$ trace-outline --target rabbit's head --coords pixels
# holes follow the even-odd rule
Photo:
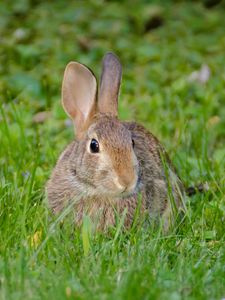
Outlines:
[[[97,96],[97,82],[95,77],[91,71],[85,66],[76,62],[69,63],[65,70],[62,91],[62,104],[66,112],[73,121],[76,134],[76,148],[72,149],[69,156],[71,172],[70,181],[74,180],[79,191],[86,192],[89,196],[103,197],[123,197],[135,193],[139,182],[138,177],[138,161],[134,151],[134,143],[131,133],[122,122],[118,120],[117,116],[118,110],[118,96],[122,71],[121,65],[117,57],[111,53],[107,53],[103,60],[103,67],[99,92]],[[62,158],[63,161],[68,160],[66,151]]]

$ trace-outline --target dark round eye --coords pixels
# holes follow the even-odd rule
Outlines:
[[[92,153],[98,153],[99,151],[99,144],[97,140],[96,139],[92,139],[90,145],[90,149]]]
[[[132,145],[134,148],[135,144],[135,143],[133,139],[132,140]]]

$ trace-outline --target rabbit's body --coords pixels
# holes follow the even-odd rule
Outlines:
[[[137,207],[143,213],[147,212],[151,218],[164,216],[166,226],[172,215],[171,197],[176,207],[181,207],[182,185],[163,148],[155,137],[142,126],[134,122],[122,122],[117,119],[117,101],[121,72],[121,67],[116,57],[109,53],[105,58],[98,102],[96,102],[96,82],[92,73],[82,65],[73,62],[66,68],[63,86],[63,106],[74,121],[77,132],[77,139],[68,146],[61,155],[52,174],[47,186],[48,199],[53,212],[57,213],[61,211],[72,201],[74,202],[73,210],[76,225],[80,225],[84,215],[89,215],[93,222],[97,223],[97,227],[103,229],[115,224],[117,215],[120,216],[124,215],[124,225],[131,226]],[[77,80],[77,90],[72,84]],[[139,192],[141,193],[141,201],[138,197]]]
[[[71,201],[74,201],[74,213],[75,223],[79,226],[82,222],[83,215],[89,215],[93,222],[97,223],[98,228],[104,229],[115,224],[116,219],[116,215],[122,216],[126,209],[124,225],[131,226],[138,205],[141,212],[145,212],[149,214],[150,218],[161,217],[164,213],[166,217],[170,209],[170,204],[167,180],[174,183],[172,186],[174,200],[179,208],[180,202],[179,187],[182,191],[182,185],[176,174],[172,169],[170,162],[167,160],[168,165],[171,178],[166,178],[160,155],[163,155],[163,149],[156,138],[142,126],[132,122],[121,122],[114,120],[114,122],[118,122],[123,126],[130,131],[135,144],[134,151],[138,160],[138,183],[136,188],[131,195],[119,197],[116,195],[111,195],[109,191],[102,192],[97,189],[96,185],[102,182],[107,171],[103,170],[100,172],[94,163],[92,171],[86,169],[86,164],[84,167],[85,172],[81,176],[78,171],[82,169],[82,158],[79,154],[84,152],[84,148],[86,145],[86,141],[74,141],[67,147],[61,155],[48,183],[48,197],[50,205],[54,212],[57,213],[64,209]],[[103,116],[103,121],[104,125],[109,118],[109,125],[111,128],[111,117]],[[138,202],[138,190],[141,194],[141,203]]]
[[[109,151],[114,159],[106,158],[107,162],[104,162],[102,167],[98,157],[94,157],[88,153],[84,156],[86,145],[88,141],[88,136],[83,141],[74,141],[64,150],[59,159],[48,183],[47,187],[49,203],[55,213],[59,212],[73,201],[74,203],[74,213],[75,221],[77,225],[81,224],[84,215],[89,215],[93,221],[98,223],[98,227],[103,229],[115,223],[116,214],[121,215],[126,208],[125,223],[128,227],[131,223],[137,206],[137,193],[140,188],[139,169],[138,163],[134,157],[134,170],[130,170],[130,164],[126,158],[129,154],[126,148],[126,133],[129,132],[124,124],[113,117],[105,115],[99,117],[95,117],[97,122],[91,125],[98,134],[98,138],[102,145],[107,146]],[[125,181],[130,180],[126,177],[134,177],[134,182],[130,191],[121,194],[120,183],[117,190],[117,175],[115,175],[115,169]],[[114,150],[111,144],[107,145],[109,141],[107,135],[111,132],[114,143]],[[124,133],[125,141],[121,140],[116,132],[120,128],[122,136]],[[124,152],[124,155],[120,155]]]

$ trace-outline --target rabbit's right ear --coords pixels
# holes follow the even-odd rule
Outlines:
[[[67,66],[64,73],[64,77],[62,87],[62,104],[65,111],[70,117],[73,121],[75,126],[76,135],[78,139],[81,138],[84,132],[88,126],[91,121],[92,116],[95,114],[96,108],[96,104],[97,84],[96,79],[92,72],[88,68],[83,65],[76,62],[70,62]]]

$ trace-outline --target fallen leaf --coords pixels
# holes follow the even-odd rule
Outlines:
[[[66,296],[69,297],[71,296],[72,292],[70,287],[66,287]]]
[[[205,83],[209,80],[210,76],[210,67],[209,69],[208,65],[204,64],[201,67],[201,69],[197,71],[192,72],[188,78],[188,79],[190,82],[194,82],[196,81],[200,83],[200,84],[204,84]]]
[[[220,121],[220,117],[216,115],[214,116],[213,116],[209,119],[207,123],[208,127],[211,127],[219,123]]]
[[[42,231],[40,230],[38,231],[36,231],[30,238],[30,243],[33,248],[37,248],[41,241],[42,233]]]
[[[38,113],[34,115],[32,120],[33,122],[38,124],[39,123],[43,123],[48,119],[51,117],[51,112],[47,111],[41,111],[43,112],[38,112]]]

